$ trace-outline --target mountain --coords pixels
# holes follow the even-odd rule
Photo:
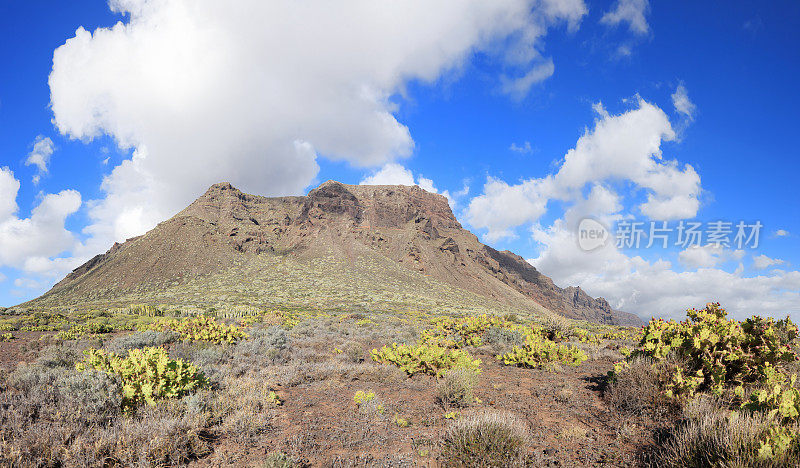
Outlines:
[[[216,184],[184,210],[143,235],[114,246],[73,271],[41,297],[21,305],[25,307],[91,307],[120,306],[141,302],[210,308],[234,305],[340,308],[354,310],[435,310],[445,312],[531,313],[542,316],[553,314],[607,324],[633,325],[641,322],[635,315],[613,310],[603,298],[593,298],[577,287],[561,288],[518,255],[486,246],[456,220],[445,197],[425,191],[416,186],[356,186],[327,181],[304,196],[270,198],[246,194],[227,183]]]

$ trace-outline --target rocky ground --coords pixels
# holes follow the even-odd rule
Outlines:
[[[653,446],[661,423],[651,417],[620,412],[607,402],[604,393],[606,372],[622,357],[618,350],[623,343],[604,339],[598,344],[573,343],[585,351],[590,359],[576,367],[556,365],[547,368],[530,369],[502,365],[494,356],[508,349],[508,343],[488,343],[470,350],[473,357],[482,360],[481,371],[473,390],[476,400],[464,408],[443,404],[438,398],[441,379],[420,373],[409,377],[394,366],[375,363],[369,359],[369,350],[394,341],[411,342],[418,336],[419,328],[399,321],[365,321],[361,314],[348,318],[326,317],[301,321],[289,331],[257,325],[256,338],[229,347],[167,342],[170,355],[196,362],[214,382],[213,388],[185,399],[167,415],[136,415],[144,426],[159,418],[149,449],[143,448],[142,455],[114,455],[121,460],[148,460],[200,466],[282,466],[274,461],[275,453],[292,460],[293,466],[440,466],[441,440],[454,421],[487,412],[510,415],[522,421],[528,434],[524,449],[528,466],[636,466]],[[92,347],[119,349],[134,340],[142,341],[142,333],[117,332],[66,342],[53,341],[51,332],[15,332],[13,340],[0,343],[1,382],[14,381],[14,375],[41,368],[42,356],[61,355],[64,373],[70,374],[81,349]],[[165,425],[179,420],[186,424],[180,430],[198,436],[196,441],[182,445],[156,441],[175,437]],[[373,404],[358,406],[353,399],[358,391],[375,393]],[[265,391],[274,391],[282,404],[265,404]],[[204,417],[185,423],[187,412],[199,411]],[[136,437],[115,431],[111,437],[130,441]],[[38,428],[20,426],[19,431],[44,430],[40,420]],[[65,444],[81,437],[65,436]],[[39,454],[39,460],[58,455]],[[91,425],[83,433],[91,439]]]

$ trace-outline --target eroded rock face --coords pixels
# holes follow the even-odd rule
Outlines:
[[[114,298],[132,290],[152,290],[155,295],[163,285],[174,284],[188,277],[213,276],[259,256],[283,256],[318,261],[331,258],[379,263],[390,260],[403,268],[458,288],[522,308],[547,309],[565,316],[612,324],[634,324],[640,321],[634,316],[613,310],[603,298],[594,299],[575,286],[562,289],[519,256],[508,251],[501,252],[484,245],[458,223],[445,197],[427,192],[416,186],[355,186],[328,180],[302,197],[267,197],[245,194],[228,183],[215,184],[187,208],[144,235],[113,246],[107,253],[97,256],[71,273],[46,294],[30,304],[46,302],[77,303],[89,296]],[[245,282],[254,278],[241,278]]]

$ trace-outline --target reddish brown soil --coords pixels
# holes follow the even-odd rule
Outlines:
[[[277,390],[284,403],[274,421],[274,426],[257,447],[246,448],[227,440],[218,440],[211,456],[197,462],[197,466],[257,466],[269,452],[282,451],[313,466],[437,466],[437,442],[449,423],[444,417],[445,411],[436,401],[435,378],[418,375],[404,380],[383,383],[354,381],[324,380]],[[604,403],[597,381],[611,366],[611,361],[589,361],[576,368],[565,368],[561,372],[500,366],[492,355],[478,355],[483,361],[483,370],[476,393],[483,403],[461,410],[462,415],[486,409],[508,411],[527,421],[531,429],[531,458],[535,466],[634,466],[641,449],[653,441],[647,423],[639,424],[623,438],[617,435],[622,420]],[[360,413],[353,401],[353,396],[357,390],[373,390],[386,406],[385,414],[369,416]],[[406,428],[397,427],[393,419],[395,414],[410,421],[411,425]]]
[[[36,354],[30,352],[31,348],[38,349],[40,338],[44,335],[51,334],[54,332],[27,332],[13,331],[14,340],[4,342],[0,342],[0,368],[11,369],[15,368],[20,362],[27,362]]]

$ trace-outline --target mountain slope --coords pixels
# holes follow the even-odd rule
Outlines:
[[[518,255],[483,245],[476,236],[461,227],[443,196],[427,192],[415,186],[351,186],[328,180],[304,197],[269,198],[245,194],[226,183],[216,184],[184,210],[142,236],[115,245],[69,274],[46,294],[22,306],[43,307],[122,305],[137,302],[208,306],[224,304],[276,305],[407,310],[430,308],[445,311],[527,312],[542,315],[552,314],[610,324],[639,324],[634,315],[612,310],[604,298],[593,299],[579,288],[560,288]]]

